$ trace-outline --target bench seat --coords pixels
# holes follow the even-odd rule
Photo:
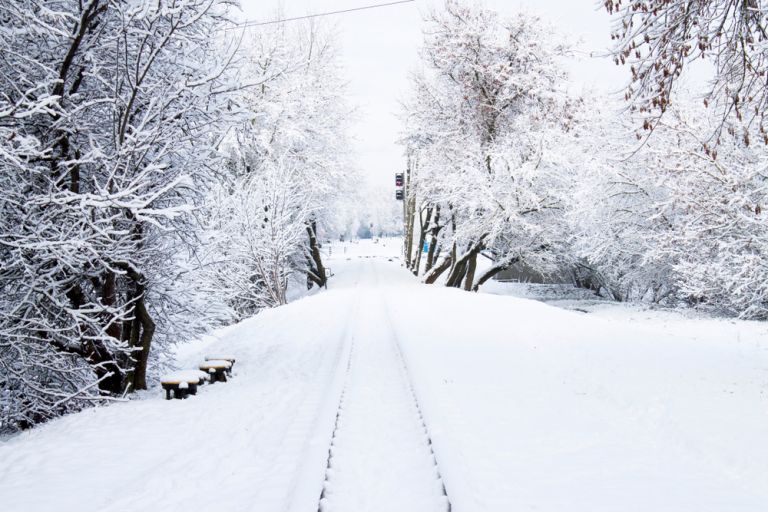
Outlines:
[[[189,395],[195,395],[199,385],[211,380],[211,376],[204,371],[194,370],[182,370],[166,375],[161,378],[161,384],[166,393],[166,399],[171,399],[171,392],[173,392],[173,397],[179,399],[185,398]]]
[[[226,376],[231,374],[232,362],[225,360],[207,360],[207,361],[199,365],[199,369],[210,374],[212,382],[227,382]]]

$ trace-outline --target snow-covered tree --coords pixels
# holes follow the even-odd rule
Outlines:
[[[701,149],[707,146],[707,134],[722,122],[720,116],[698,106],[686,108],[673,108],[657,129],[670,141],[664,151],[653,154],[651,163],[667,196],[666,200],[657,205],[657,217],[663,217],[671,228],[658,234],[655,253],[673,265],[679,298],[690,303],[701,304],[744,317],[765,318],[768,314],[766,272],[763,263],[767,250],[768,232],[762,209],[766,203],[766,166],[768,154],[764,145],[749,145],[741,139],[723,138],[717,148],[706,152]],[[735,129],[742,132],[749,129],[739,123]]]
[[[602,255],[636,253],[634,271],[620,261],[612,266],[623,275],[635,274],[638,283],[652,284],[648,271],[652,266],[661,271],[657,285],[664,281],[665,295],[746,316],[765,317],[765,303],[761,268],[762,234],[763,170],[766,153],[764,144],[752,144],[756,140],[768,143],[765,124],[766,88],[766,8],[761,2],[728,0],[688,1],[633,0],[629,2],[605,1],[605,8],[617,18],[612,38],[616,41],[616,63],[628,65],[632,74],[625,97],[631,104],[632,122],[654,132],[626,163],[609,166],[622,177],[617,182],[637,188],[639,194],[652,194],[622,211],[634,219]],[[709,86],[699,106],[690,105],[695,96],[680,88],[681,79],[698,60],[709,63],[702,69],[711,71]],[[652,234],[631,228],[653,225]],[[614,209],[611,199],[600,206]]]
[[[210,227],[208,249],[220,260],[210,265],[211,279],[225,295],[237,318],[252,316],[263,309],[285,304],[289,276],[295,270],[292,263],[307,237],[305,221],[311,213],[308,206],[308,198],[297,177],[299,173],[289,158],[276,161],[265,160],[250,174],[238,180],[235,189],[229,192],[220,187],[210,197]]]
[[[765,227],[762,217],[765,200],[765,163],[767,154],[763,145],[749,146],[740,139],[724,138],[717,149],[705,150],[709,134],[723,119],[703,106],[679,103],[671,107],[655,128],[653,136],[639,142],[633,132],[635,118],[620,118],[592,103],[592,117],[576,121],[583,140],[570,147],[580,151],[572,157],[581,164],[575,167],[572,195],[565,203],[570,244],[566,256],[571,258],[576,282],[615,299],[701,305],[726,313],[761,318],[766,316],[765,277],[760,262],[764,253]]]
[[[229,155],[224,180],[209,198],[208,239],[216,242],[205,253],[211,286],[218,287],[239,318],[256,313],[262,308],[285,303],[289,276],[302,274],[309,286],[325,287],[328,279],[320,250],[320,233],[332,226],[338,203],[356,185],[356,177],[348,160],[347,123],[351,113],[345,99],[345,89],[332,37],[313,26],[295,28],[282,25],[254,33],[248,63],[243,67],[263,85],[246,90],[237,98],[245,117],[226,144]]]
[[[616,44],[616,63],[628,65],[631,72],[631,82],[626,91],[626,96],[644,116],[644,127],[650,131],[673,103],[676,86],[686,71],[699,59],[712,63],[713,71],[709,91],[705,100],[716,107],[716,121],[711,132],[718,137],[723,128],[735,128],[729,121],[730,115],[746,121],[746,126],[737,133],[748,143],[752,134],[768,142],[765,124],[765,114],[768,103],[768,84],[765,78],[768,71],[768,6],[757,0],[604,0],[605,8],[617,18],[612,38]],[[717,139],[708,141],[709,146],[716,145]],[[748,129],[754,121],[756,130]]]
[[[568,227],[567,246],[563,259],[576,285],[592,289],[604,296],[623,301],[648,299],[657,302],[667,297],[673,285],[670,261],[655,252],[658,234],[669,230],[669,224],[659,212],[659,204],[666,199],[667,193],[660,184],[653,156],[664,152],[675,141],[661,136],[651,139],[639,150],[632,119],[619,116],[619,106],[588,95],[578,113],[572,139],[563,143],[562,150],[569,153],[568,159],[575,163],[571,180],[571,193],[565,201],[565,219]]]
[[[558,240],[556,215],[562,191],[561,179],[566,173],[552,148],[559,135],[569,128],[571,105],[563,88],[564,74],[557,59],[566,49],[553,43],[550,30],[539,19],[522,13],[508,19],[474,4],[448,0],[443,9],[432,12],[427,21],[422,52],[422,69],[414,75],[411,95],[405,106],[406,133],[404,138],[410,162],[407,180],[406,255],[415,274],[421,271],[421,246],[429,241],[425,282],[434,282],[447,271],[446,285],[473,289],[510,264],[522,260],[543,263],[543,257]],[[482,252],[494,259],[491,269],[476,277],[477,256]]]
[[[229,0],[147,1],[130,2],[57,0],[45,2],[24,0],[0,5],[0,126],[2,150],[0,169],[0,385],[5,395],[0,417],[3,430],[24,427],[106,397],[146,387],[148,359],[196,323],[206,310],[189,312],[190,305],[203,305],[202,301],[188,300],[193,290],[183,289],[184,260],[192,219],[189,212],[210,175],[221,121],[226,114],[224,94],[232,88],[228,69],[233,53],[222,33],[232,4]]]

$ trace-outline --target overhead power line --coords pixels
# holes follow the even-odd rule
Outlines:
[[[359,11],[379,8],[415,2],[417,0],[402,0],[398,1],[377,4],[341,10],[318,13],[301,16],[261,22],[259,21],[247,21],[228,28],[226,30],[249,27],[268,25],[314,18],[349,13]]]

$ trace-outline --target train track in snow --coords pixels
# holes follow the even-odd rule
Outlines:
[[[451,503],[439,466],[433,443],[404,358],[383,300],[378,297],[371,301],[376,307],[361,310],[376,313],[366,316],[366,323],[356,322],[357,332],[353,335],[344,384],[337,409],[335,423],[328,451],[325,477],[318,503],[318,512],[345,512],[355,510],[374,510],[379,508],[368,503],[369,498],[375,504],[395,494],[401,495],[404,500],[415,510],[451,512]],[[362,472],[379,474],[361,475]],[[393,509],[382,504],[381,508]],[[360,495],[368,492],[370,496]]]

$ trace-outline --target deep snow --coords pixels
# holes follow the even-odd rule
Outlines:
[[[192,369],[208,354],[223,352],[237,356],[234,380],[201,388],[197,396],[184,401],[164,401],[158,388],[141,399],[78,413],[0,442],[0,508],[5,512],[162,510],[171,511],[216,509],[316,511],[324,484],[330,511],[404,510],[405,504],[425,503],[418,510],[440,507],[443,481],[454,512],[528,510],[555,512],[761,512],[768,509],[768,332],[762,323],[702,319],[614,306],[595,306],[590,314],[568,311],[527,299],[450,290],[418,284],[399,264],[397,240],[378,243],[334,244],[330,265],[335,273],[330,290],[265,313],[179,350],[179,367]],[[344,398],[328,476],[328,453],[343,388]],[[434,459],[426,442],[433,441]]]

